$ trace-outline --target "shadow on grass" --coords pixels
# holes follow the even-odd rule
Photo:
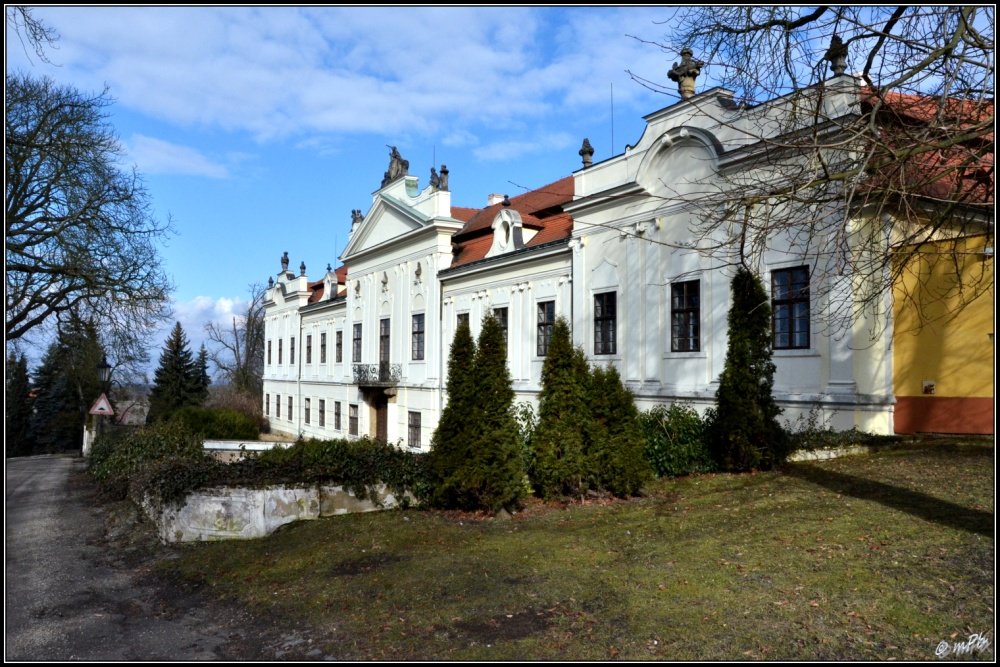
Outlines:
[[[993,513],[972,509],[936,498],[928,494],[806,464],[787,464],[782,469],[783,473],[821,486],[837,493],[876,502],[886,506],[938,524],[990,537],[994,536],[993,525]]]

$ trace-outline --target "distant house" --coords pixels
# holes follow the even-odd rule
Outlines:
[[[448,351],[459,320],[468,319],[475,337],[486,314],[497,316],[506,333],[509,366],[518,400],[536,401],[552,325],[560,315],[571,322],[574,340],[594,364],[614,364],[641,408],[682,400],[703,409],[712,405],[725,358],[732,264],[698,251],[691,231],[713,211],[711,196],[747,174],[762,180],[770,177],[760,162],[768,147],[798,132],[837,133],[836,119],[860,115],[872,97],[853,77],[839,75],[798,96],[785,96],[750,109],[735,104],[729,91],[717,88],[694,94],[692,76],[679,102],[647,115],[644,134],[621,154],[593,164],[588,141],[581,147],[582,168],[562,179],[518,196],[488,195],[482,208],[453,207],[445,166],[422,186],[396,151],[367,212],[354,211],[350,238],[339,268],[311,281],[303,264],[295,274],[286,252],[265,296],[264,410],[275,432],[323,438],[371,436],[426,451],[444,405]],[[862,279],[816,250],[837,240],[787,229],[770,236],[753,261],[771,297],[776,399],[788,418],[815,412],[832,427],[886,433],[904,429],[952,428],[944,422],[914,420],[922,408],[914,382],[932,379],[940,396],[976,398],[938,407],[981,413],[993,394],[980,371],[968,372],[969,354],[978,355],[981,369],[992,369],[992,343],[981,330],[992,315],[992,298],[962,320],[964,346],[893,334],[891,303],[882,311],[861,300]],[[721,221],[708,239],[766,223],[769,203],[746,207],[745,219]],[[836,221],[852,215],[851,228],[871,228],[879,219],[869,210],[816,209],[805,214]],[[968,241],[992,272],[992,257],[983,253],[992,236],[992,218],[980,225],[986,235]],[[804,124],[797,110],[820,105],[828,122]],[[923,368],[939,357],[950,371]]]

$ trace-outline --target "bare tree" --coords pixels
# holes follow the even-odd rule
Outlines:
[[[123,350],[122,358],[141,358],[145,335],[165,317],[171,285],[161,266],[158,244],[170,227],[153,219],[149,198],[136,172],[120,170],[119,163],[124,153],[107,119],[108,91],[91,97],[48,80],[14,73],[7,76],[5,155],[6,177],[5,242],[6,272],[5,276],[6,338],[11,342],[69,311],[95,318],[102,332]]]
[[[57,49],[58,34],[55,30],[34,16],[32,9],[24,6],[12,6],[6,8],[5,16],[8,26],[13,29],[25,50],[30,47],[41,61],[47,63],[51,62],[46,53],[47,48]]]
[[[255,396],[260,396],[263,387],[264,349],[264,299],[265,289],[263,285],[255,283],[249,286],[250,298],[245,313],[232,318],[231,326],[225,328],[213,323],[207,324],[205,328],[208,340],[213,344],[209,356],[226,381],[241,392]]]
[[[954,289],[935,297],[965,304],[992,289],[991,272],[970,270],[969,236],[993,236],[994,28],[993,6],[805,7],[734,6],[688,8],[681,14],[668,51],[690,46],[704,60],[704,75],[733,92],[732,106],[725,110],[703,108],[730,131],[740,133],[744,159],[731,160],[701,183],[694,248],[727,263],[753,265],[774,248],[790,249],[810,265],[814,284],[832,300],[842,298],[840,317],[865,313],[870,321],[880,321],[894,288],[896,300],[917,298],[899,290],[904,275],[948,261],[955,271]],[[834,293],[846,283],[852,286],[849,299]],[[837,94],[846,104],[832,103]]]

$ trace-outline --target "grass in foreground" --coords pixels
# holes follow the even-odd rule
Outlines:
[[[509,522],[415,510],[338,517],[297,524],[263,540],[189,545],[164,566],[183,581],[209,586],[218,595],[311,636],[313,653],[349,659],[513,660],[517,659],[820,660],[934,659],[940,641],[957,642],[974,633],[989,633],[994,625],[994,464],[991,444],[954,441],[920,445],[819,463],[789,465],[782,471],[762,474],[701,476],[655,482],[647,499],[559,507],[535,504]],[[992,633],[989,648],[963,658],[993,659]]]

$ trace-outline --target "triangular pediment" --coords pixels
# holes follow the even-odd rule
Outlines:
[[[345,261],[351,256],[368,250],[427,225],[431,220],[415,209],[385,194],[378,196],[369,212],[355,230],[347,247],[341,257]]]

